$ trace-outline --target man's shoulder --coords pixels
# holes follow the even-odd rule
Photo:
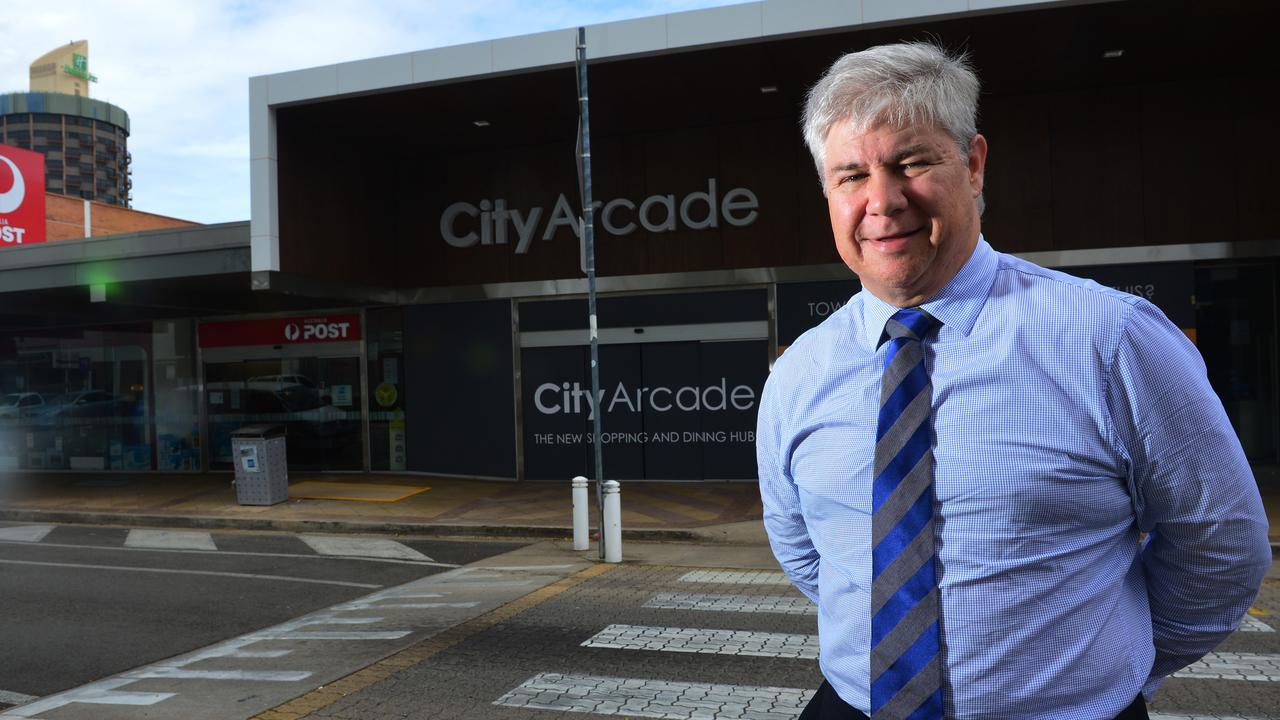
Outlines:
[[[1025,301],[1034,304],[1059,304],[1057,310],[1071,309],[1072,313],[1063,313],[1061,318],[1093,311],[1121,314],[1128,308],[1135,307],[1146,301],[1136,296],[1069,273],[1044,267],[1009,254],[1000,253],[997,271],[997,283],[1004,290],[1018,290]]]
[[[772,375],[784,377],[789,375],[804,376],[820,371],[826,364],[823,359],[828,358],[841,346],[845,346],[861,332],[862,317],[861,312],[862,292],[858,292],[847,302],[817,325],[805,331],[790,344],[775,362]]]

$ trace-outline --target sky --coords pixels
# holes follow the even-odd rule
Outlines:
[[[0,93],[28,91],[30,63],[45,53],[75,40],[89,40],[88,70],[99,79],[89,96],[117,105],[129,113],[131,128],[128,146],[133,158],[133,209],[205,223],[249,220],[249,172],[248,79],[253,76],[569,27],[730,4],[741,0],[496,0],[484,2],[419,0],[85,0],[76,3],[10,2],[0,18]]]

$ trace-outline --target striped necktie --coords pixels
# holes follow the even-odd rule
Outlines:
[[[888,338],[874,457],[872,537],[873,559],[871,618],[871,700],[873,720],[942,720],[939,606],[935,569],[933,517],[933,461],[931,422],[931,384],[923,359],[921,341],[938,322],[918,307],[899,310],[885,325]]]

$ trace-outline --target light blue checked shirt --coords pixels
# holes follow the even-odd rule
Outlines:
[[[982,238],[962,270],[924,308],[944,323],[924,348],[933,388],[936,513],[946,716],[960,720],[1108,720],[1165,676],[1203,656],[1232,631],[1254,598],[1271,560],[1265,515],[1251,471],[1193,344],[1147,301],[996,252]],[[818,603],[822,672],[844,700],[865,712],[869,707],[872,464],[884,350],[878,340],[894,308],[864,291],[794,343],[776,363],[760,401],[757,446],[764,519],[775,554],[799,589]],[[1140,549],[1139,531],[1150,534]]]

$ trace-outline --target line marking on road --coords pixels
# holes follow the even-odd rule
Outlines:
[[[1214,652],[1173,675],[1179,678],[1240,680],[1259,682],[1273,682],[1280,681],[1280,654],[1271,654]]]
[[[49,525],[26,525],[0,528],[0,541],[23,543],[38,543],[53,530],[55,526]]]
[[[166,574],[195,575],[289,582],[330,585],[370,589],[382,587],[378,585],[343,581],[273,575],[161,568],[101,565],[13,560],[9,559],[0,559],[0,564],[51,567],[57,567],[112,571],[125,571]]]
[[[730,595],[660,592],[642,606],[651,609],[663,609],[753,613],[767,613],[797,615],[817,615],[817,606],[806,597]]]
[[[130,529],[125,542],[125,547],[153,549],[177,549],[186,550],[217,551],[217,547],[214,542],[210,532],[143,529]]]
[[[323,555],[347,557],[369,557],[427,562],[435,562],[432,558],[399,542],[387,539],[313,535],[301,535],[297,537],[319,554]]]
[[[256,716],[252,720],[292,720],[322,710],[340,701],[351,694],[378,683],[404,668],[414,666],[454,646],[476,634],[508,620],[585,581],[615,569],[617,565],[600,564],[589,566],[580,571],[461,624],[449,628],[383,660]]]
[[[268,557],[319,560],[343,560],[357,562],[368,562],[421,565],[454,569],[462,567],[455,563],[413,561],[397,559],[368,557],[347,557],[313,554],[259,552],[244,551],[216,550],[218,555],[257,557]],[[149,552],[187,554],[209,554],[208,550],[193,550],[162,548],[139,548],[120,546],[91,545],[67,543],[43,543],[39,546],[46,548],[135,552]],[[23,541],[6,540],[0,537],[0,544],[10,544]]]
[[[1238,632],[1276,632],[1276,630],[1268,624],[1255,617],[1245,615],[1242,619]]]
[[[1268,720],[1265,718],[1250,716],[1201,715],[1179,714],[1152,713],[1149,716],[1150,720]]]
[[[321,625],[358,625],[375,624],[384,620],[380,617],[321,617],[296,623],[295,627],[303,627]]]
[[[313,673],[306,671],[251,671],[229,670],[189,670],[184,668],[166,667],[154,667],[127,673],[125,677],[137,680],[150,679],[182,679],[274,682],[297,682],[310,677]]]
[[[551,673],[540,673],[498,699],[492,704],[509,707],[678,720],[754,717],[765,718],[793,718],[799,715],[814,694],[813,690],[777,687],[765,687],[665,681]]]
[[[254,637],[260,640],[395,640],[409,635],[411,631],[352,631],[348,632],[332,631],[287,631],[281,632],[265,631],[254,634]]]
[[[708,570],[690,571],[678,579],[682,582],[689,582],[758,585],[790,585],[791,583],[781,572],[756,570],[738,571]]]
[[[643,626],[613,624],[582,643],[583,647],[747,656],[760,657],[782,657],[802,659],[817,659],[819,647],[817,635],[775,633],[733,630]]]
[[[574,567],[574,564],[549,564],[545,565],[511,566],[479,566],[465,569],[466,572],[503,571],[512,572],[532,571],[541,570],[561,570]]]
[[[16,705],[28,703],[38,699],[38,696],[34,696],[10,691],[0,690],[0,703],[11,705]]]
[[[468,580],[454,581],[447,579],[438,582],[433,578],[425,578],[423,581],[437,587],[446,586],[451,589],[480,589],[528,586],[533,583],[534,579],[518,580],[508,580],[478,581]]]
[[[391,604],[379,603],[370,607],[380,609],[384,608],[401,609],[427,609],[450,608],[471,608],[480,605],[479,601],[473,601],[469,602],[452,602],[416,603]]]
[[[114,689],[135,682],[128,678],[114,678],[85,685],[76,689],[44,698],[23,706],[11,708],[0,714],[0,720],[25,720],[36,718],[39,714],[75,703],[113,705],[150,706],[174,696],[176,693],[158,692],[119,692]]]

